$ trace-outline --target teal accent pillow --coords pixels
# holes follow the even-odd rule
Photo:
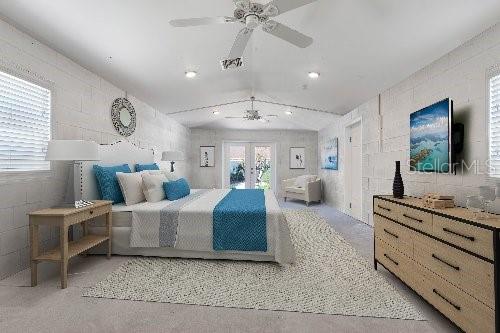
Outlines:
[[[155,163],[151,163],[153,164],[135,164],[135,170],[136,172],[140,172],[148,170],[160,170],[158,165]]]
[[[99,193],[102,200],[109,200],[113,202],[113,204],[125,202],[123,196],[116,174],[118,172],[131,173],[130,167],[126,164],[121,165],[113,166],[104,166],[94,165],[93,168],[96,177],[98,188]]]
[[[188,183],[185,178],[181,178],[175,181],[164,182],[163,185],[167,200],[173,201],[188,196],[190,193],[190,188]]]

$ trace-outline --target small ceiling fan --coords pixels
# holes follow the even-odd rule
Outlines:
[[[170,24],[175,27],[187,27],[214,24],[227,23],[239,23],[245,25],[238,34],[227,59],[222,62],[223,68],[238,67],[242,65],[241,58],[248,42],[253,32],[258,26],[262,26],[263,31],[282,39],[300,48],[306,48],[312,44],[313,39],[285,25],[270,19],[279,15],[318,0],[273,0],[266,4],[255,3],[250,0],[233,0],[236,7],[234,13],[234,17],[209,17],[199,18],[179,19],[170,21]]]
[[[241,117],[235,117],[227,116],[224,118],[229,119],[237,119],[252,120],[256,120],[265,123],[267,123],[271,121],[267,118],[275,117],[279,117],[275,114],[265,115],[260,116],[259,111],[254,109],[254,105],[255,97],[251,97],[251,110],[246,110],[246,112],[245,116]]]

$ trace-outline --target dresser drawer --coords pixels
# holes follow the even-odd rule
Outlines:
[[[374,218],[375,236],[382,240],[387,244],[404,254],[411,259],[413,256],[413,245],[411,235],[412,231],[407,228],[378,215],[375,215]]]
[[[419,210],[411,208],[405,206],[401,206],[399,213],[398,221],[408,226],[426,233],[431,234],[432,232],[433,218],[432,214]]]
[[[391,219],[398,220],[396,219],[400,216],[399,211],[401,206],[388,201],[379,199],[375,199],[374,202],[374,212],[383,216],[385,216]]]
[[[398,277],[412,287],[414,286],[411,273],[413,269],[412,260],[401,253],[380,239],[376,237],[375,240],[375,256],[376,260]]]
[[[416,280],[415,289],[420,295],[466,332],[481,333],[487,333],[494,332],[494,320],[495,316],[493,310],[470,296],[425,268],[415,263],[414,279]]]
[[[489,259],[494,260],[493,247],[493,232],[487,229],[481,228],[454,220],[435,215],[433,222],[433,230],[432,234],[436,237],[441,239]]]
[[[414,260],[418,263],[427,268],[433,272],[493,309],[495,307],[494,298],[494,265],[486,261],[473,256],[421,234],[415,234],[413,238],[414,244]]]

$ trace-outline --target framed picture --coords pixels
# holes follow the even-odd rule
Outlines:
[[[290,150],[290,169],[305,169],[306,161],[305,152],[305,148],[303,147],[291,147]]]
[[[215,146],[200,146],[200,167],[215,167]]]
[[[321,149],[321,165],[322,169],[333,170],[338,170],[338,137],[328,139],[322,146]]]

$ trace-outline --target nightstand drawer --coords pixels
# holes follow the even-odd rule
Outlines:
[[[414,260],[449,282],[456,286],[493,309],[495,307],[494,298],[494,265],[490,263],[428,237],[416,233],[413,238],[414,242]]]
[[[385,218],[377,215],[374,215],[375,236],[402,253],[409,257],[413,257],[413,244],[411,236],[411,230]]]
[[[415,290],[431,304],[466,332],[478,332],[485,333],[494,332],[495,314],[493,310],[482,303],[471,297],[459,289],[420,265],[415,264],[414,278],[416,279]]]
[[[92,218],[97,217],[103,215],[107,213],[111,210],[111,205],[105,205],[107,206],[102,206],[94,208],[90,207],[84,210],[71,215],[68,219],[70,222],[70,224],[75,224],[92,219]]]
[[[433,223],[433,234],[434,236],[484,257],[494,260],[493,247],[493,232],[489,230],[460,222],[455,220],[450,219],[435,215]]]

